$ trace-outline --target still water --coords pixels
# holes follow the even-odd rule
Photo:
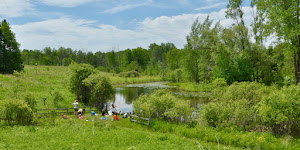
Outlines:
[[[170,86],[164,85],[167,82],[151,82],[153,83],[137,84],[133,84],[122,87],[119,87],[115,89],[115,93],[114,98],[110,101],[108,103],[109,107],[113,102],[117,109],[118,111],[125,112],[132,112],[133,110],[133,103],[139,96],[140,95],[146,93],[150,93],[154,91],[156,89],[165,88],[171,91],[175,94],[179,96],[180,98],[181,99],[190,101],[190,105],[196,109],[196,110],[200,108],[203,104],[207,103],[209,99],[209,94],[205,93],[198,93],[200,92],[195,93],[189,92],[185,92],[178,90],[178,88]]]

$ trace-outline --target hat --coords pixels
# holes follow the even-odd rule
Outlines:
[[[78,102],[78,100],[74,101],[77,102]]]

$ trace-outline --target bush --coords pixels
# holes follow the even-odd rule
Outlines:
[[[63,101],[64,99],[63,95],[58,91],[54,91],[56,92],[50,92],[50,94],[52,98],[51,98],[55,107],[57,107],[58,103]]]
[[[210,103],[204,106],[203,107],[202,112],[200,117],[204,123],[202,124],[207,124],[214,127],[238,127],[242,129],[251,130],[255,128],[256,126],[261,124],[259,117],[256,110],[256,105],[260,102],[263,97],[268,95],[271,91],[275,90],[274,87],[267,87],[261,84],[252,82],[253,83],[245,82],[240,83],[235,83],[226,88],[214,88],[214,99],[215,103]],[[217,82],[213,83],[219,87],[224,87],[225,83],[220,81],[215,81]]]
[[[119,77],[138,77],[141,75],[136,71],[129,71],[127,72],[123,72],[119,73]]]
[[[297,86],[292,86],[288,87],[284,87],[283,89],[275,91],[275,92],[268,96],[263,98],[261,102],[258,104],[257,109],[259,113],[260,116],[262,117],[263,123],[269,126],[275,134],[297,134],[297,131],[299,136],[300,126],[300,99],[299,101],[300,93],[300,88]]]
[[[6,120],[9,125],[27,125],[31,124],[31,123],[33,119],[33,112],[31,108],[27,105],[25,101],[19,100],[9,100],[4,106],[4,115]]]
[[[33,112],[36,112],[37,111],[36,107],[37,105],[37,101],[33,95],[29,94],[27,94],[24,99],[25,99],[25,101],[29,107],[30,107]]]
[[[147,117],[151,116],[161,118],[161,117],[175,121],[186,121],[187,119],[191,114],[193,110],[194,109],[190,107],[188,102],[187,101],[183,101],[179,99],[166,90],[159,90],[155,91],[151,94],[146,94],[139,97],[134,103],[134,110],[136,114],[141,115],[145,117]]]

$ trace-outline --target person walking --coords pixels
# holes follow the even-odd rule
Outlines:
[[[77,100],[72,104],[74,107],[74,114],[77,118],[78,116],[78,100]]]

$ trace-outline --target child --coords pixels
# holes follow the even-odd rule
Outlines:
[[[66,115],[62,115],[62,119],[67,119],[68,117]]]
[[[79,109],[78,112],[78,114],[83,115],[84,115],[84,113],[83,109]]]
[[[120,121],[119,120],[117,113],[114,114],[114,118],[116,121]]]

